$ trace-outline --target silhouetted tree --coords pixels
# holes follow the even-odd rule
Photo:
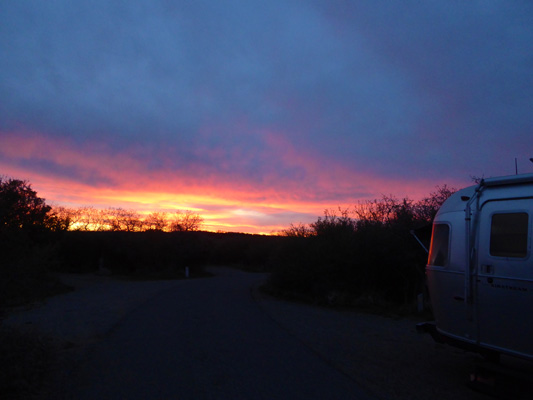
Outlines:
[[[311,229],[313,230],[315,235],[322,236],[335,234],[336,235],[348,232],[353,232],[355,228],[354,220],[349,217],[350,211],[347,209],[341,209],[339,206],[338,213],[334,210],[328,209],[324,210],[324,216],[318,218],[316,222],[310,224]]]
[[[356,219],[361,222],[367,224],[372,223],[387,224],[395,219],[401,202],[398,199],[391,195],[387,196],[383,195],[381,199],[376,199],[358,203],[354,207],[353,211]],[[403,201],[404,205],[411,204],[411,200],[406,197]]]
[[[44,199],[40,198],[28,182],[20,180],[0,177],[0,231],[5,232],[15,230],[33,231],[40,230],[59,230],[65,226],[59,220],[59,216],[50,213],[51,207],[46,204]]]
[[[435,192],[430,193],[430,195],[417,202],[413,206],[413,211],[417,218],[420,222],[428,224],[432,222],[436,214],[442,205],[451,195],[457,191],[457,189],[444,185],[442,186],[437,186]]]
[[[67,229],[69,220],[60,215],[51,211],[51,207],[46,204],[44,199],[39,197],[27,181],[0,177],[0,308],[5,305],[18,305],[36,299],[52,290],[49,285],[52,281],[47,272],[49,268],[57,263],[56,246],[59,232]]]
[[[304,238],[309,237],[315,235],[315,232],[313,228],[306,224],[301,223],[293,224],[291,223],[289,227],[280,231],[279,234],[280,236],[293,237],[300,237]]]
[[[144,222],[145,224],[145,229],[150,230],[165,231],[169,223],[168,220],[168,214],[165,212],[153,212],[147,216]]]
[[[53,206],[50,212],[50,216],[54,218],[56,222],[57,226],[56,230],[69,230],[74,222],[76,214],[76,210],[74,209],[61,206]]]
[[[90,222],[87,217],[87,213],[85,210],[86,207],[74,208],[65,207],[59,206],[60,207],[55,206],[52,210],[53,213],[60,216],[68,221],[68,230],[76,230],[78,231],[83,230],[87,230]]]
[[[203,223],[203,219],[200,215],[195,213],[190,210],[184,211],[178,211],[174,213],[172,221],[170,225],[170,230],[173,232],[177,232],[198,231]]]
[[[113,230],[113,226],[110,220],[109,209],[95,209],[91,207],[87,209],[89,212],[89,219],[91,223],[90,230],[103,231],[108,231]]]
[[[106,210],[106,214],[108,218],[108,223],[112,231],[118,231],[133,232],[142,230],[142,224],[141,219],[139,213],[133,210],[128,210],[120,208],[111,208]]]

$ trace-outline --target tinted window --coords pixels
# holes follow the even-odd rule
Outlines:
[[[429,256],[428,264],[436,266],[445,266],[448,262],[449,234],[449,226],[446,224],[434,224],[433,226],[432,237]]]
[[[502,213],[492,215],[490,242],[490,253],[492,256],[525,258],[527,254],[528,234],[528,213]]]

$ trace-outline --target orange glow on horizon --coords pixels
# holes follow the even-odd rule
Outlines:
[[[299,153],[281,138],[273,134],[267,135],[268,141],[273,148],[279,149],[285,168],[302,170],[313,185],[290,178],[283,180],[277,176],[267,177],[265,184],[219,175],[196,166],[178,170],[163,166],[155,171],[148,168],[143,161],[129,155],[126,149],[121,155],[113,154],[102,145],[88,145],[80,152],[74,144],[45,137],[37,133],[11,134],[2,133],[2,145],[0,149],[0,174],[19,179],[27,179],[40,196],[46,199],[48,204],[75,208],[89,206],[99,209],[112,208],[132,209],[141,212],[190,210],[204,218],[203,230],[269,234],[286,228],[292,223],[309,223],[315,221],[327,209],[352,206],[360,200],[372,200],[384,194],[393,194],[400,198],[407,196],[416,200],[428,195],[436,186],[436,182],[424,181],[399,181],[381,176],[373,176],[351,170],[340,164],[322,162],[319,156]],[[40,162],[55,166],[50,172],[39,168]],[[357,196],[357,192],[367,194]]]

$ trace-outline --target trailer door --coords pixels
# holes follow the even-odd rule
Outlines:
[[[532,223],[531,208],[533,200],[504,200],[488,202],[484,205],[480,213],[477,276],[475,281],[477,286],[477,315],[479,344],[504,352],[533,358],[533,268],[531,250],[531,227]]]

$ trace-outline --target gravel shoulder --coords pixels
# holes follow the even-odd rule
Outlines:
[[[257,274],[257,284],[250,290],[261,309],[277,324],[311,349],[326,362],[345,373],[370,393],[380,399],[425,399],[432,398],[456,400],[467,399],[482,400],[490,397],[472,391],[467,385],[472,366],[478,356],[447,346],[437,344],[427,335],[417,334],[415,326],[419,320],[411,318],[397,319],[351,311],[340,311],[279,300],[261,293],[257,288],[266,275]],[[70,356],[83,350],[85,345],[106,335],[123,317],[148,300],[167,290],[175,289],[186,281],[127,281],[92,275],[62,275],[61,279],[76,289],[72,292],[56,296],[31,309],[14,311],[3,323],[7,325],[35,330],[56,339]],[[240,274],[245,272],[213,269],[213,273]],[[64,371],[61,379],[68,379],[68,373]]]
[[[425,399],[436,398],[444,400],[478,400],[487,399],[486,396],[472,391],[467,385],[470,369],[477,356],[434,342],[429,335],[423,335],[416,332],[416,323],[421,321],[414,318],[393,318],[351,311],[341,311],[281,301],[258,293],[261,307],[279,324],[291,334],[297,337],[328,362],[348,375],[369,392],[382,399]]]

